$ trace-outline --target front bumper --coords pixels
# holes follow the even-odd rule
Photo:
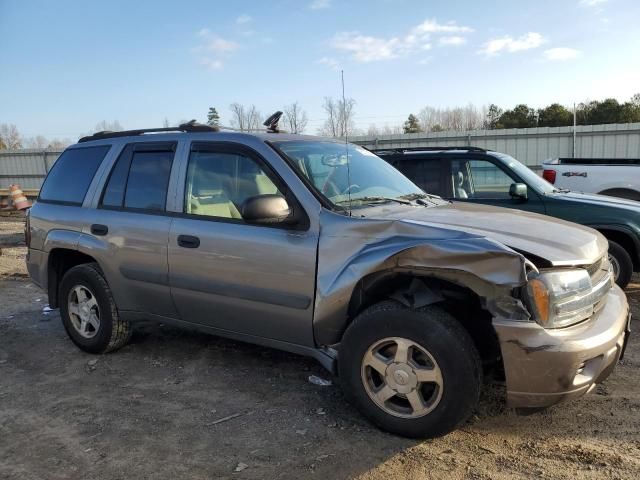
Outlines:
[[[508,405],[512,407],[546,407],[567,399],[583,395],[610,375],[622,353],[630,317],[628,302],[623,291],[616,285],[609,291],[604,307],[594,314],[592,318],[577,325],[560,329],[545,329],[533,322],[518,322],[495,319],[494,324],[500,342],[506,378]]]

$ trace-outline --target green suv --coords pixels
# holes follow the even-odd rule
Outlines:
[[[376,154],[397,168],[426,192],[456,201],[477,203],[519,209],[548,215],[591,227],[602,233],[609,240],[609,256],[617,282],[623,289],[629,283],[632,273],[640,270],[640,202],[602,195],[581,193],[556,188],[510,155],[474,147],[418,147],[412,148],[377,150]]]

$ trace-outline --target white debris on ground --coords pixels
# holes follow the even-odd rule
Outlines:
[[[312,375],[308,377],[308,379],[309,383],[320,386],[331,386],[333,381],[324,379],[315,375]]]

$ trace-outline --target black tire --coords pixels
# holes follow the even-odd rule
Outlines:
[[[132,332],[129,322],[120,318],[117,307],[109,287],[97,264],[91,263],[76,266],[67,271],[62,280],[59,293],[59,304],[62,321],[66,331],[73,342],[81,349],[87,352],[99,354],[113,351],[119,349],[129,341]],[[98,306],[100,323],[93,337],[86,338],[74,327],[70,316],[68,302],[70,292],[77,286],[86,287],[95,297]]]
[[[431,438],[447,434],[469,418],[478,402],[482,380],[482,369],[480,357],[470,336],[456,319],[439,306],[433,305],[413,311],[394,301],[385,301],[370,307],[359,315],[348,328],[340,344],[338,365],[340,381],[347,397],[371,421],[385,431],[410,438]],[[373,344],[388,337],[398,337],[410,340],[427,350],[434,358],[442,373],[443,387],[439,402],[431,412],[416,418],[402,418],[386,412],[372,400],[366,390],[361,372],[364,356]]]
[[[613,241],[609,240],[609,255],[614,258],[614,260],[618,265],[613,267],[616,274],[616,282],[623,290],[629,283],[633,273],[633,262],[631,257],[627,251],[619,244]]]

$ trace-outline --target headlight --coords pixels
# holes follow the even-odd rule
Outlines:
[[[594,309],[591,278],[585,269],[568,269],[564,270],[545,272],[530,279],[527,287],[530,303],[534,311],[535,321],[545,328],[561,328],[577,323],[593,315]]]

